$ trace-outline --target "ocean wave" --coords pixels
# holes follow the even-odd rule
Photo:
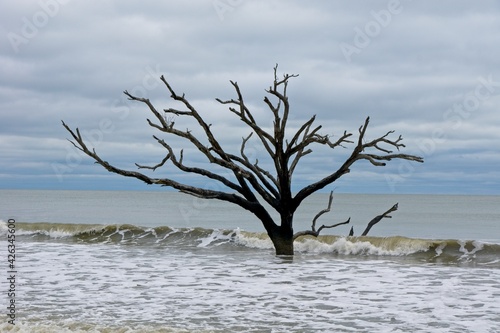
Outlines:
[[[320,236],[317,238],[305,238],[297,241],[295,247],[298,251],[320,253],[335,253],[345,255],[363,255],[386,256],[401,256],[428,251],[432,244],[428,240],[418,239],[414,239],[396,236],[390,237],[350,237],[328,236]]]
[[[8,323],[4,323],[0,324],[0,332],[25,333],[90,333],[112,333],[116,332],[125,333],[188,333],[192,331],[182,329],[170,328],[164,326],[160,327],[152,325],[124,325],[120,326],[116,325],[100,325],[88,323],[84,323],[67,320],[54,323],[46,323],[23,321],[16,321],[15,325]],[[210,333],[214,331],[200,331],[206,333]]]
[[[418,239],[398,236],[384,237],[351,237],[329,236],[320,236],[317,238],[306,238],[295,242],[295,247],[296,251],[311,253],[331,253],[339,255],[374,256],[408,257],[414,259],[421,260],[422,262],[443,263],[479,264],[497,267],[500,262],[500,244],[489,243],[478,241],[470,241],[447,239],[449,240]]]
[[[22,223],[16,222],[16,235],[39,241],[63,241],[68,242],[136,245],[149,246],[186,247],[202,247],[209,248],[221,246],[236,246],[250,249],[273,250],[273,245],[266,233],[243,231],[239,229],[227,230],[199,228],[175,228],[167,226],[155,227],[144,227],[126,224],[120,225],[102,225],[47,223]],[[398,236],[384,237],[352,237],[325,235],[317,237],[308,236],[299,238],[295,242],[295,252],[306,254],[331,254],[345,256],[394,256],[401,257],[408,256],[425,259],[427,261],[474,261],[478,258],[482,258],[481,262],[498,266],[500,254],[500,244],[495,244],[478,241],[417,239]],[[7,233],[7,227],[5,221],[0,221],[0,234]]]

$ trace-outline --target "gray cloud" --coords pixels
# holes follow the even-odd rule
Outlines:
[[[362,163],[344,180],[338,183],[339,191],[394,192],[500,193],[500,174],[496,171],[500,158],[499,114],[500,94],[498,43],[500,6],[494,0],[472,5],[466,1],[443,1],[438,4],[405,0],[359,2],[327,1],[177,1],[162,2],[41,0],[10,3],[0,14],[0,161],[0,186],[6,188],[24,187],[41,188],[144,188],[140,184],[108,174],[77,153],[66,140],[68,135],[61,126],[60,119],[81,128],[100,153],[124,167],[134,168],[133,162],[157,163],[164,153],[150,137],[154,132],[144,120],[149,116],[143,105],[127,101],[121,91],[126,90],[151,98],[159,108],[175,106],[157,77],[164,74],[179,93],[184,92],[219,130],[221,142],[232,149],[238,150],[242,136],[248,132],[226,108],[213,100],[217,97],[227,99],[235,96],[229,80],[237,80],[261,124],[269,125],[271,120],[262,99],[272,79],[272,68],[279,62],[278,72],[301,74],[290,82],[289,93],[293,110],[291,125],[296,127],[315,113],[324,133],[339,135],[346,129],[355,133],[366,117],[371,116],[370,138],[394,129],[404,136],[408,152],[423,155],[427,163],[410,167],[397,161],[385,168],[375,168]],[[341,150],[332,156],[327,151],[320,150],[303,161],[295,179],[297,186],[303,185],[328,172],[346,152]],[[255,143],[254,154],[261,156],[263,151]],[[192,163],[203,163],[199,156],[192,155]],[[173,144],[179,149],[186,145],[174,139]]]

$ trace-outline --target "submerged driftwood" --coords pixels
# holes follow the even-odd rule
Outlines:
[[[350,223],[350,218],[345,221],[330,225],[323,225],[316,230],[316,222],[319,217],[326,213],[330,212],[333,200],[333,190],[330,194],[327,208],[322,210],[316,214],[312,221],[311,230],[306,230],[298,232],[294,234],[294,240],[302,236],[311,236],[318,237],[320,233],[323,229],[332,228]],[[378,223],[384,218],[393,218],[389,214],[397,210],[398,208],[398,202],[388,210],[382,214],[377,216],[370,221],[361,236],[367,236],[369,232],[374,225]],[[349,236],[354,236],[354,230],[352,226],[349,233]]]

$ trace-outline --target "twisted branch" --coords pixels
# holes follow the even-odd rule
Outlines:
[[[223,168],[230,176],[226,177],[208,170],[189,166],[183,162],[183,150],[177,158],[171,146],[156,136],[152,137],[166,150],[166,154],[159,163],[150,166],[135,164],[139,169],[156,170],[170,163],[179,170],[215,180],[234,192],[229,193],[190,186],[168,178],[154,178],[137,171],[124,170],[111,165],[99,157],[94,148],[87,147],[77,127],[74,131],[63,122],[63,125],[73,138],[70,142],[78,149],[88,155],[107,170],[124,176],[136,178],[146,183],[172,187],[185,193],[204,198],[213,198],[234,203],[254,213],[263,223],[269,235],[275,235],[284,230],[291,236],[293,214],[305,198],[335,181],[342,176],[350,172],[351,167],[357,160],[366,160],[375,166],[384,166],[386,161],[396,159],[423,162],[422,157],[400,153],[400,148],[404,147],[401,135],[392,140],[393,131],[372,140],[365,139],[370,117],[359,128],[358,142],[351,139],[352,134],[345,131],[334,141],[330,135],[319,134],[323,126],[314,124],[316,117],[312,116],[293,133],[289,133],[290,141],[285,140],[290,108],[287,92],[289,79],[299,76],[286,74],[278,79],[277,64],[274,68],[274,80],[267,92],[264,102],[271,112],[274,119],[272,132],[264,130],[257,122],[244,100],[237,82],[230,81],[236,93],[236,98],[227,100],[216,99],[220,104],[229,105],[229,111],[238,116],[241,121],[251,129],[250,134],[242,139],[239,155],[225,151],[211,129],[211,124],[206,123],[197,110],[184,95],[177,94],[164,77],[159,77],[169,92],[172,99],[180,103],[183,109],[165,108],[161,114],[148,99],[134,96],[127,91],[123,91],[129,99],[145,104],[153,115],[153,120],[147,119],[147,123],[152,127],[164,133],[185,139],[196,148],[209,162]],[[327,146],[333,149],[340,147],[346,148],[350,144],[354,145],[350,155],[337,170],[333,170],[325,177],[303,188],[293,197],[291,190],[291,182],[292,176],[300,160],[305,156],[312,153],[312,146],[316,144]],[[257,138],[274,164],[274,171],[266,170],[260,167],[258,159],[252,162],[245,152],[246,146],[253,134]],[[305,235],[318,236],[323,229],[349,223],[350,219],[344,222],[331,225],[323,225],[316,230],[317,220],[331,209],[333,195],[331,192],[327,208],[319,212],[312,221],[311,230],[296,233],[293,238]],[[179,129],[174,121],[174,117],[187,117],[195,120],[202,131],[203,138],[196,137],[189,129],[183,130]],[[270,215],[257,198],[255,192],[259,195],[281,215],[281,225],[276,224]],[[367,234],[371,227],[397,209],[397,203],[389,210],[371,221],[363,234]]]
[[[350,168],[357,160],[368,160],[373,166],[385,166],[386,164],[379,161],[389,161],[395,159],[403,159],[423,163],[423,158],[418,156],[398,153],[394,154],[391,150],[382,147],[378,144],[385,143],[398,149],[405,146],[399,142],[403,139],[400,135],[396,140],[391,140],[387,137],[394,132],[390,131],[381,137],[377,138],[366,143],[364,141],[370,118],[367,117],[364,124],[359,129],[359,135],[357,144],[348,159],[334,172],[320,180],[300,190],[293,199],[293,206],[297,208],[306,197],[332,183],[344,175],[350,172]],[[374,149],[384,154],[368,153],[364,152],[369,149]],[[345,133],[337,142],[342,142],[342,138],[346,139],[351,134]]]
[[[294,240],[299,237],[307,235],[318,237],[321,231],[326,228],[333,228],[342,225],[347,224],[350,222],[350,218],[346,221],[331,225],[323,225],[316,230],[316,222],[319,217],[328,212],[330,212],[333,199],[333,191],[330,192],[329,200],[327,208],[322,210],[318,213],[316,215],[313,219],[311,227],[311,230],[307,230],[295,233],[293,237]]]
[[[396,211],[398,208],[398,203],[397,203],[388,210],[382,214],[377,216],[369,222],[366,228],[362,234],[362,236],[366,236],[372,227],[379,222],[384,218],[391,218],[393,217],[389,215],[390,213]]]

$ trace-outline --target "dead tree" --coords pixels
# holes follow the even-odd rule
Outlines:
[[[314,125],[316,116],[313,116],[285,138],[290,110],[287,88],[290,79],[299,76],[286,74],[279,79],[276,66],[274,70],[274,81],[267,91],[264,102],[270,110],[274,125],[271,130],[266,130],[258,124],[244,99],[238,83],[230,80],[236,94],[235,98],[226,100],[216,99],[219,103],[229,106],[229,111],[236,115],[249,129],[249,135],[243,139],[238,153],[226,151],[212,131],[211,127],[183,93],[179,96],[163,76],[160,77],[172,99],[181,105],[182,109],[169,108],[159,111],[149,99],[135,96],[125,91],[129,99],[145,104],[154,117],[154,120],[147,119],[147,123],[160,133],[181,138],[199,150],[209,163],[219,166],[224,172],[217,173],[209,170],[184,164],[182,150],[178,154],[161,136],[152,136],[166,151],[165,157],[157,164],[152,166],[136,165],[139,169],[149,169],[153,171],[169,164],[183,172],[198,175],[220,183],[225,190],[217,190],[189,185],[170,178],[156,178],[139,171],[132,171],[119,168],[102,159],[93,148],[87,146],[78,128],[73,130],[63,121],[63,125],[73,138],[72,144],[110,172],[124,176],[136,178],[146,183],[170,187],[194,196],[209,199],[218,199],[238,205],[254,214],[262,223],[273,244],[278,255],[292,255],[294,238],[293,223],[294,212],[307,197],[331,184],[351,170],[351,166],[357,161],[366,160],[374,166],[384,166],[386,161],[396,159],[423,162],[422,157],[399,153],[400,148],[404,147],[401,136],[391,140],[392,131],[372,140],[366,138],[369,121],[369,116],[359,130],[357,141],[350,141],[353,134],[345,131],[334,141],[331,136],[320,134],[321,125]],[[335,170],[332,170],[328,175],[292,194],[292,176],[301,159],[312,152],[312,145],[321,145],[333,149],[353,144],[351,155]],[[245,151],[247,142],[252,136],[256,137],[274,165],[270,170],[266,170],[259,165],[258,160],[250,160]],[[197,138],[190,129],[183,130],[172,120],[173,116],[193,119],[203,134]],[[280,221],[275,221],[264,206],[262,200],[272,207],[280,216]],[[315,230],[313,225],[312,233],[317,235],[325,226]]]

